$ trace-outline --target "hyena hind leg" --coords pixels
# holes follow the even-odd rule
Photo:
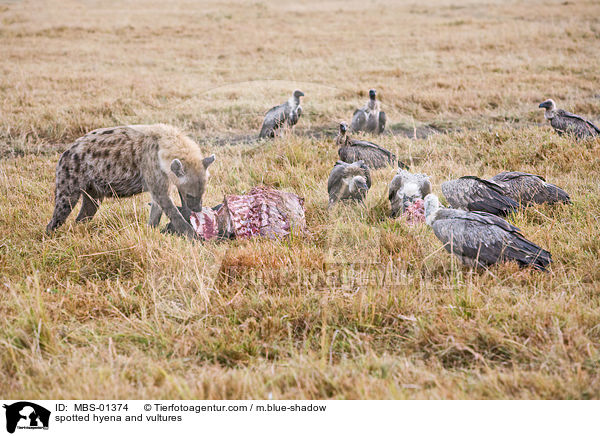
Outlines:
[[[82,192],[78,189],[71,192],[62,192],[57,190],[55,202],[55,206],[52,219],[47,226],[46,231],[50,233],[63,224],[77,203]]]
[[[82,205],[79,213],[76,219],[79,223],[81,221],[90,220],[94,216],[98,209],[102,199],[94,196],[87,192],[83,192],[83,196]]]

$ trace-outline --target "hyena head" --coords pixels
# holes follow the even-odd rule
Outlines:
[[[176,177],[175,182],[182,199],[186,204],[188,208],[195,212],[200,212],[202,209],[202,200],[209,174],[207,168],[214,162],[215,158],[214,154],[203,159],[200,164],[185,163],[176,158],[172,160],[170,167]]]

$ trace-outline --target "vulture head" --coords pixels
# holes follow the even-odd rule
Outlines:
[[[305,94],[300,90],[295,90],[293,94],[293,96],[295,99],[299,99],[299,98],[304,96]]]
[[[341,122],[339,125],[339,132],[336,138],[336,145],[341,146],[346,145],[347,138],[348,124],[345,122]]]
[[[433,194],[429,194],[424,198],[424,203],[425,215],[426,223],[430,226],[432,225],[436,218],[437,213],[441,207],[437,196]]]
[[[431,191],[431,186],[429,180],[428,180],[419,185],[417,183],[411,182],[407,183],[403,188],[402,197],[402,204],[405,210],[406,209],[413,204],[418,200],[424,198],[423,195],[428,195]]]
[[[344,179],[344,183],[348,183],[348,188],[350,193],[354,196],[358,196],[361,198],[365,198],[369,188],[367,180],[365,173],[366,166],[362,160],[355,162],[347,167],[346,172]]]
[[[425,221],[424,208],[424,198],[431,193],[431,184],[428,176],[424,174],[414,174],[402,169],[400,169],[392,180],[389,186],[389,198],[391,206],[391,217],[404,216],[409,224],[417,224]]]
[[[539,108],[543,108],[547,110],[556,110],[556,106],[555,102],[551,99],[549,99],[539,104]]]
[[[369,97],[371,100],[375,100],[376,98],[376,90],[374,89],[370,89],[369,92]]]

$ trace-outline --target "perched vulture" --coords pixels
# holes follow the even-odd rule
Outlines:
[[[291,127],[297,123],[302,113],[302,109],[300,105],[300,97],[304,96],[303,92],[299,90],[295,90],[289,100],[282,104],[272,108],[266,113],[260,133],[258,138],[270,138],[274,137],[277,130],[285,124]]]
[[[495,176],[490,180],[501,186],[506,194],[518,203],[524,206],[535,204],[546,204],[564,203],[569,204],[571,203],[569,195],[562,189],[552,184],[545,182],[545,179],[540,176],[516,171],[506,171]]]
[[[469,266],[482,267],[492,265],[499,262],[515,261],[522,267],[531,266],[536,269],[545,271],[551,260],[551,254],[525,238],[519,229],[498,216],[483,212],[471,212],[460,210],[440,207],[438,197],[430,193],[425,199],[425,213],[427,225],[431,226],[437,238],[443,243],[446,250],[460,258],[463,263]]]
[[[544,108],[546,112],[544,116],[559,135],[568,134],[573,135],[579,139],[583,139],[589,137],[594,137],[600,135],[600,129],[590,121],[580,116],[568,112],[562,109],[557,109],[555,102],[551,98],[539,104],[539,108]]]
[[[348,127],[346,123],[342,122],[339,127],[339,133],[336,139],[336,143],[339,147],[338,154],[341,160],[348,163],[352,163],[361,160],[371,169],[378,169],[390,165],[394,165],[396,161],[396,156],[386,149],[368,141],[349,138],[347,131]]]
[[[372,88],[369,92],[370,98],[366,106],[355,111],[352,118],[352,130],[356,132],[365,132],[381,134],[385,129],[386,119],[385,112],[380,110],[380,102],[376,100],[376,90]]]
[[[403,169],[399,169],[389,185],[389,199],[391,206],[391,217],[395,218],[403,214],[412,205],[419,199],[424,199],[431,191],[431,184],[428,176],[424,174],[413,174]]]
[[[330,174],[328,181],[329,207],[342,200],[355,200],[363,203],[367,193],[371,186],[371,182],[370,171],[363,161],[359,161],[352,163],[337,161]]]
[[[445,182],[441,186],[442,192],[447,200],[453,208],[471,211],[480,211],[503,216],[515,211],[519,208],[519,204],[507,195],[502,186],[495,182],[486,180],[473,176],[465,176],[458,179]]]

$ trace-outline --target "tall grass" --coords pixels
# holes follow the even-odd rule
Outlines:
[[[544,123],[536,103],[551,96],[566,108],[593,118],[598,114],[596,49],[598,4],[579,2],[498,2],[459,4],[438,0],[427,5],[324,1],[312,3],[197,3],[180,0],[166,8],[143,0],[124,9],[106,1],[96,4],[60,3],[60,8],[43,8],[33,1],[0,6],[0,295],[0,390],[9,398],[598,398],[600,390],[600,229],[600,141],[575,142],[559,137]],[[92,222],[76,225],[72,216],[52,237],[43,233],[53,207],[54,171],[60,151],[77,136],[95,127],[164,121],[178,125],[217,155],[204,201],[208,206],[221,202],[224,195],[244,192],[258,184],[268,184],[304,196],[308,231],[281,242],[264,239],[201,244],[166,235],[146,227],[148,195],[105,202]],[[368,88],[377,87],[391,124],[407,130],[430,126],[451,132],[417,139],[387,135],[372,139],[389,148],[416,171],[430,174],[438,195],[440,182],[467,174],[489,177],[503,170],[522,170],[542,175],[571,194],[572,206],[529,208],[511,218],[531,240],[552,252],[554,262],[548,275],[503,264],[482,272],[469,271],[446,253],[427,226],[410,227],[388,218],[387,186],[395,169],[376,170],[365,207],[341,206],[328,212],[326,182],[337,155],[332,138],[299,134],[304,131],[331,130],[365,100]],[[265,109],[284,100],[295,87],[305,91],[305,115],[293,133],[266,143],[238,139],[257,133]]]

